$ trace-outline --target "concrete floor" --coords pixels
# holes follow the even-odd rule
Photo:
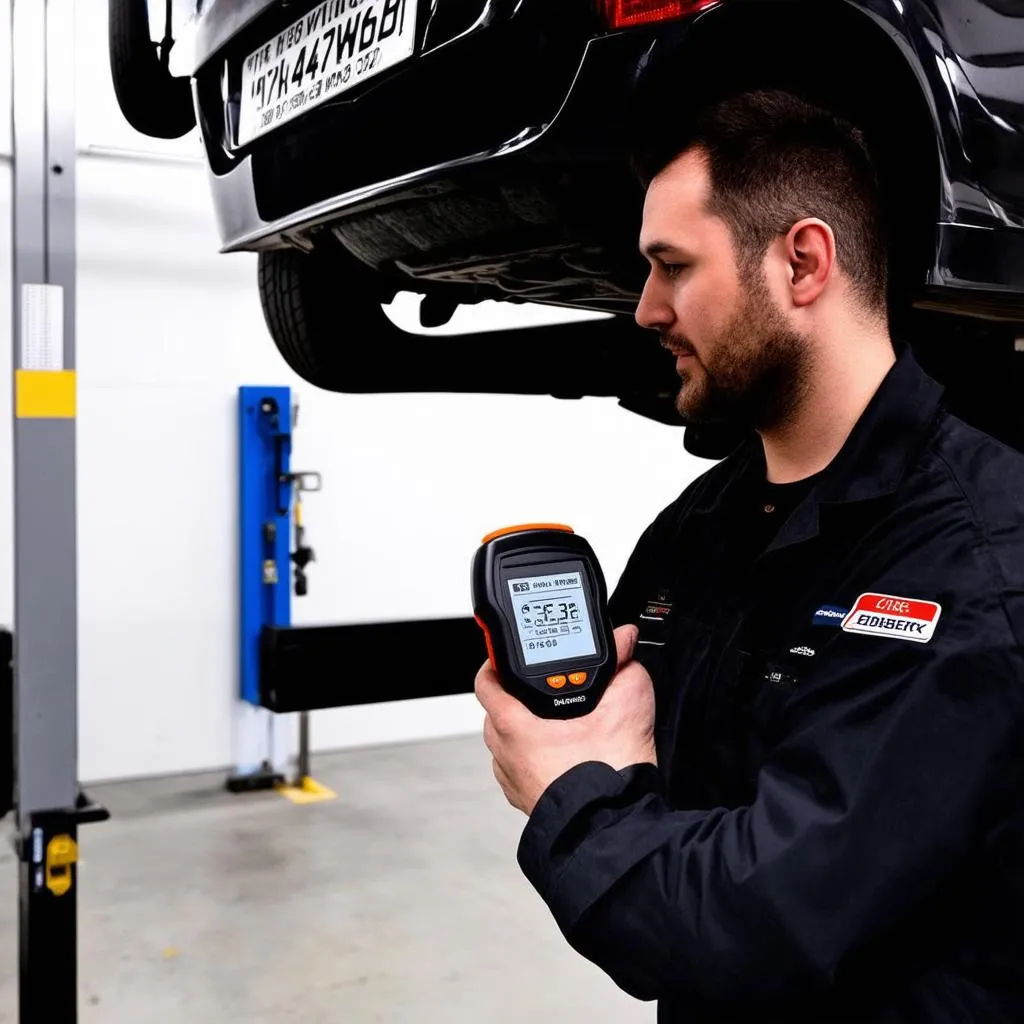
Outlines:
[[[477,1024],[652,1023],[654,1006],[635,1002],[568,946],[514,860],[524,817],[507,805],[491,776],[489,758],[480,740],[472,737],[314,757],[313,776],[339,794],[334,801],[297,807],[275,793],[232,796],[224,792],[222,774],[94,787],[90,793],[112,810],[113,820],[82,829],[79,884],[80,1020],[86,1024],[264,1024],[299,1021],[309,1024]],[[0,1023],[17,1021],[17,879],[6,835],[0,850]]]

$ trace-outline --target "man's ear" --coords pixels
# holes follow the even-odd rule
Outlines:
[[[832,278],[836,268],[836,250],[834,233],[827,223],[815,218],[805,218],[792,226],[785,239],[785,254],[789,264],[791,298],[794,306],[807,307],[817,300]]]

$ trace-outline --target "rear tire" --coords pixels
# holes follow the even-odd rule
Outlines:
[[[260,252],[258,264],[259,293],[267,326],[282,357],[299,376],[318,387],[328,390],[364,391],[365,367],[374,361],[374,352],[389,342],[394,334],[404,335],[387,317],[370,280],[370,271],[362,275],[357,268],[320,254],[308,254],[292,249]],[[370,352],[357,352],[351,339],[365,343]]]
[[[185,136],[196,125],[190,79],[173,77],[161,62],[156,46],[151,39],[147,0],[109,0],[108,24],[110,64],[114,89],[122,114],[136,131],[153,138],[174,139]]]
[[[322,389],[348,393],[404,393],[547,394],[562,398],[615,396],[624,407],[643,417],[682,426],[673,404],[679,384],[671,358],[627,317],[469,334],[429,336],[404,331],[390,320],[381,306],[395,295],[394,284],[342,250],[306,253],[295,250],[268,250],[259,255],[259,290],[266,324],[282,357],[301,378]]]
[[[320,355],[308,344],[306,307],[301,294],[302,277],[292,265],[293,254],[289,251],[260,253],[258,263],[258,287],[265,320],[279,352],[291,368],[305,380],[317,385],[323,374]]]

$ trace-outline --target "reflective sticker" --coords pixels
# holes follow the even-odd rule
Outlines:
[[[905,639],[920,643],[926,643],[932,638],[942,607],[936,602],[875,593],[865,593],[860,596],[852,609],[843,621],[842,626],[843,631]]]
[[[22,284],[21,331],[19,369],[30,371],[60,371],[65,369],[64,356],[64,292],[61,286],[41,284]]]

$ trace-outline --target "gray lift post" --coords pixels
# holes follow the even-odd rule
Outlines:
[[[17,843],[20,860],[20,1021],[69,1024],[77,1019],[76,873],[78,824],[107,816],[80,797],[77,778],[77,703],[75,267],[74,0],[12,0],[13,249],[13,402],[15,550],[14,649]]]

